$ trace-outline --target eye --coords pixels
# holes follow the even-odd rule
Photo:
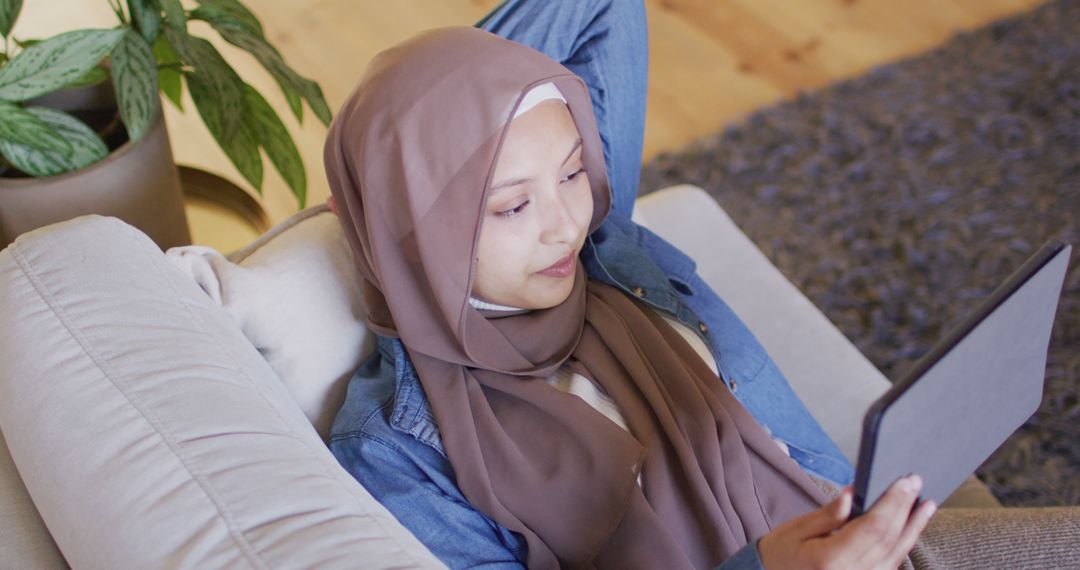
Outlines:
[[[582,167],[562,180],[562,182],[567,182],[572,181],[577,178],[581,174],[586,172],[586,168]]]
[[[516,207],[507,210],[496,212],[496,215],[501,217],[508,218],[512,217],[522,212],[529,203],[531,201],[527,200]]]

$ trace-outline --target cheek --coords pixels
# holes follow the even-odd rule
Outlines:
[[[581,188],[575,193],[575,200],[572,206],[574,219],[583,232],[587,232],[588,228],[592,219],[594,204],[592,194],[591,184],[587,178],[580,184]]]
[[[528,272],[529,250],[524,245],[524,228],[519,228],[523,231],[512,231],[510,224],[502,224],[500,220],[490,220],[482,230],[477,253],[477,272],[474,286],[477,291],[489,295],[504,293],[503,289],[518,287],[525,278],[523,274]]]

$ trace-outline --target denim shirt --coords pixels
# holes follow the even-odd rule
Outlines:
[[[342,465],[413,534],[450,568],[521,568],[527,555],[523,536],[508,530],[471,506],[458,488],[433,415],[416,373],[400,340],[380,337],[377,350],[358,368],[349,382],[346,399],[332,426],[329,448]],[[580,256],[589,277],[618,288],[687,325],[700,335],[715,355],[721,380],[773,437],[786,444],[793,459],[806,471],[844,486],[854,478],[851,465],[802,404],[778,368],[744,324],[696,273],[696,264],[691,258],[652,232],[627,219],[611,216],[587,240]],[[761,568],[755,543],[749,544],[719,567],[727,570]]]

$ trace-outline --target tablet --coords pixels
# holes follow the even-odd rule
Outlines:
[[[865,416],[855,477],[852,518],[869,509],[896,479],[916,472],[924,481],[919,500],[933,500],[939,505],[993,452],[1036,411],[1041,403],[1048,347],[1055,314],[1072,247],[1053,240],[1042,247],[976,308],[974,312],[937,344],[869,408]]]

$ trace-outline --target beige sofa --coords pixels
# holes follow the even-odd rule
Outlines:
[[[372,348],[351,260],[334,215],[321,205],[296,214],[245,249],[226,256],[204,247],[175,248],[163,255],[145,235],[114,218],[86,216],[24,234],[0,255],[0,568],[300,567],[441,568],[433,556],[337,464],[322,442],[352,370]],[[800,292],[781,275],[701,189],[680,185],[639,199],[635,218],[696,258],[701,274],[753,329],[815,415],[848,456],[854,459],[862,413],[889,383]],[[950,500],[953,505],[997,506],[985,488],[972,479]]]

